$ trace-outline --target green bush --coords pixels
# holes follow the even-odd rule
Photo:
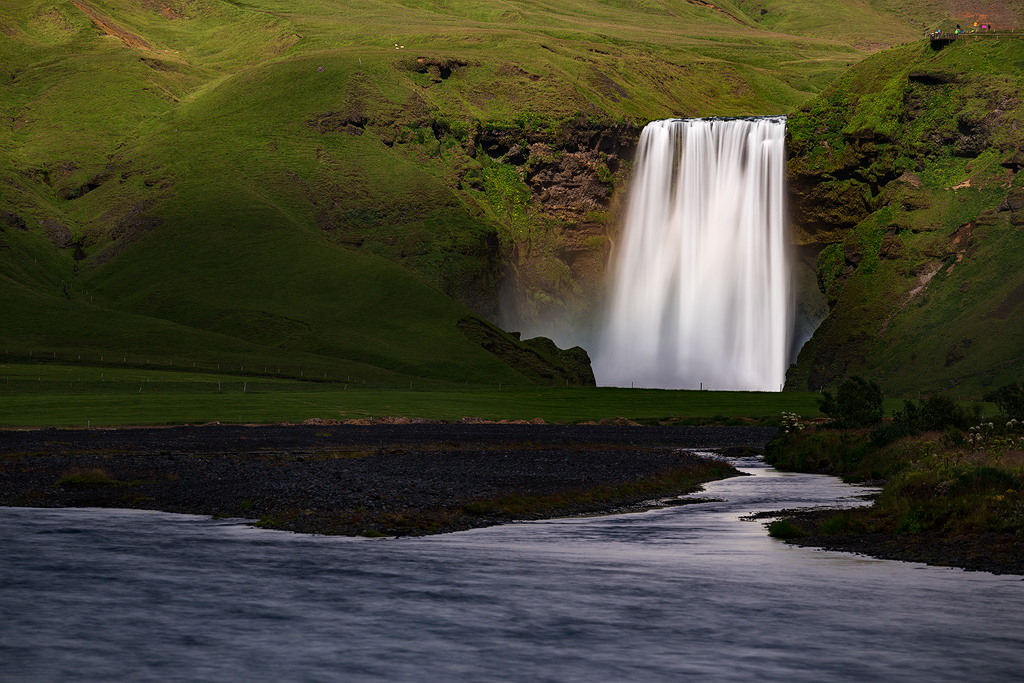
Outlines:
[[[941,446],[953,449],[958,448],[962,448],[968,445],[968,441],[962,429],[952,425],[948,425],[945,429],[942,436],[939,441]]]
[[[944,430],[950,427],[963,430],[969,428],[972,423],[976,421],[976,416],[970,414],[958,403],[946,395],[933,395],[915,404],[912,400],[905,400],[903,410],[893,412],[893,422],[905,425],[910,429],[921,430]]]
[[[1002,412],[1002,416],[1006,419],[1024,420],[1024,386],[1014,382],[983,395],[984,400],[995,403]]]
[[[965,429],[970,426],[971,420],[966,410],[949,396],[943,395],[933,395],[923,401],[921,415],[926,429],[941,430],[951,426],[956,428]]]
[[[871,446],[878,448],[889,444],[902,437],[916,435],[920,431],[913,425],[903,421],[898,421],[894,419],[894,421],[880,425],[871,432]]]
[[[819,402],[819,409],[831,419],[852,426],[869,426],[881,422],[883,415],[883,394],[880,386],[876,383],[858,376],[852,376],[841,383],[834,397],[830,391],[822,392],[822,398]]]
[[[1019,492],[1024,484],[1022,475],[1004,469],[970,464],[957,464],[953,458],[933,457],[921,460],[911,469],[897,476],[886,485],[876,504],[877,519],[898,533],[914,533],[934,529],[946,534],[955,534],[1002,530],[1020,533],[1024,526],[1024,516],[1018,513],[1024,509],[1024,496]]]
[[[821,535],[826,536],[843,535],[863,533],[867,530],[863,522],[848,513],[841,513],[822,522],[819,531]]]
[[[781,435],[767,444],[765,450],[765,462],[779,469],[822,473],[847,472],[857,468],[868,452],[868,444],[863,434],[833,430],[815,430],[797,434]]]
[[[769,524],[768,529],[769,536],[782,539],[798,538],[807,536],[809,535],[791,520],[777,520]]]
[[[1019,489],[1022,482],[1020,477],[1011,472],[991,467],[972,467],[960,473],[947,485],[950,495],[991,495]]]

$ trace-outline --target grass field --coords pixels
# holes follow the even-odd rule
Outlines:
[[[498,386],[415,380],[410,384],[347,381],[342,377],[292,379],[235,369],[232,373],[200,372],[168,367],[37,363],[0,363],[0,426],[69,426],[146,425],[217,422],[232,423],[300,422],[310,418],[339,419],[377,418],[386,416],[451,420],[470,416],[492,420],[541,418],[550,423],[575,422],[621,417],[644,423],[664,422],[730,424],[777,424],[782,411],[798,413],[806,418],[818,417],[817,394],[806,392],[767,393],[571,387],[541,387],[525,383]],[[886,399],[887,413],[903,405],[898,398]],[[985,405],[987,414],[995,413],[995,406]]]
[[[149,425],[218,422],[239,423],[300,422],[309,418],[340,419],[378,418],[386,416],[451,420],[469,416],[492,420],[541,418],[550,423],[575,422],[620,417],[645,422],[683,417],[719,424],[748,424],[731,418],[765,418],[777,416],[781,409],[801,411],[806,415],[817,413],[813,394],[789,394],[778,396],[723,395],[727,392],[696,392],[603,388],[529,388],[428,391],[368,388],[352,385],[346,391],[338,387],[292,390],[253,383],[244,395],[241,382],[233,382],[217,392],[215,386],[201,392],[192,387],[144,385],[140,394],[135,386],[120,393],[85,393],[47,393],[0,396],[0,425],[17,427],[52,426],[79,427],[113,425]]]
[[[814,394],[674,391],[643,389],[540,387],[528,383],[494,386],[410,380],[413,384],[346,382],[341,378],[310,380],[277,379],[241,372],[217,374],[153,367],[34,364],[0,364],[0,424],[11,426],[64,426],[191,423],[212,421],[252,423],[283,421],[299,422],[309,418],[352,419],[387,416],[453,420],[467,415],[491,420],[543,418],[547,422],[583,421],[619,417],[646,420],[678,418],[773,418],[784,410],[817,415]]]

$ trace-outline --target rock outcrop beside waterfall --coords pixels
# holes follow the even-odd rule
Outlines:
[[[609,256],[622,205],[620,191],[628,176],[642,125],[580,118],[543,121],[536,125],[482,127],[476,138],[484,166],[482,186],[490,209],[499,216],[503,269],[501,325],[508,329],[526,329],[534,333],[552,334],[569,327],[591,327],[604,293]]]

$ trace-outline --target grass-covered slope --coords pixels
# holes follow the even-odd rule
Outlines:
[[[496,320],[501,279],[527,294],[526,313],[591,306],[603,275],[606,235],[618,184],[628,169],[628,140],[646,120],[673,115],[754,114],[790,111],[879,45],[910,40],[919,28],[875,3],[774,2],[766,13],[746,2],[582,2],[390,2],[170,0],[11,0],[0,7],[0,308],[5,340],[20,347],[211,358],[232,352],[252,363],[290,363],[308,355],[327,368],[355,367],[460,381],[565,381],[569,366],[539,374],[512,361],[530,347],[498,357],[467,337],[459,322],[477,313]],[[614,144],[601,142],[613,123],[620,132]],[[922,10],[919,21],[934,21],[935,10]]]
[[[987,388],[1019,379],[1024,357],[1024,278],[1019,266],[1024,242],[1024,176],[1019,173],[1024,161],[1024,40],[961,41],[937,52],[923,42],[893,49],[866,59],[789,120],[793,154],[789,166],[796,218],[805,243],[830,243],[817,257],[818,282],[833,308],[790,372],[788,386],[817,389],[847,374],[864,373],[896,394],[950,390],[977,397]]]
[[[888,423],[870,432],[866,429],[797,429],[780,434],[766,446],[766,460],[778,469],[832,473],[852,482],[884,480],[884,485],[873,506],[841,511],[807,511],[769,525],[769,534],[805,544],[889,558],[1002,573],[1024,573],[1021,537],[1024,529],[1024,498],[1022,494],[1024,445],[1016,419],[1004,425],[1005,415],[994,423],[983,423],[965,432],[952,425],[944,430],[898,435],[896,423]]]

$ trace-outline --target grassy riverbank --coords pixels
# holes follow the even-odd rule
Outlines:
[[[893,425],[885,425],[876,429],[806,429],[782,433],[766,448],[766,460],[779,469],[836,474],[848,481],[879,481],[885,484],[872,507],[843,511],[798,513],[769,525],[771,534],[802,544],[856,551],[878,556],[1002,572],[1024,573],[1024,431],[1018,424],[993,421],[967,432],[955,428],[907,435],[891,440]]]
[[[808,392],[765,393],[581,387],[457,383],[415,379],[363,382],[358,376],[295,369],[294,377],[277,375],[274,367],[237,366],[207,371],[166,364],[146,364],[144,358],[141,364],[27,363],[0,364],[0,426],[56,426],[155,425],[211,422],[234,423],[301,422],[309,418],[359,419],[389,416],[452,420],[469,415],[491,420],[543,418],[546,422],[576,422],[622,417],[645,424],[660,423],[777,424],[782,410],[817,415],[816,394]]]

